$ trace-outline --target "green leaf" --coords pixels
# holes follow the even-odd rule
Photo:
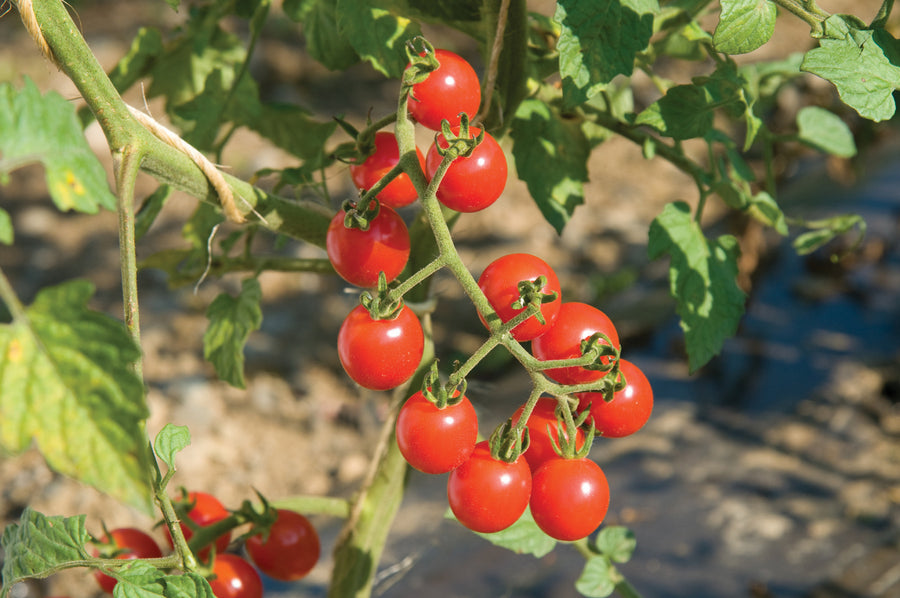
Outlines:
[[[336,10],[338,27],[360,57],[368,62],[378,71],[390,78],[399,78],[407,63],[405,45],[407,41],[421,34],[418,24],[406,17],[395,13],[388,9],[376,6],[372,0],[337,0]]]
[[[526,182],[529,192],[547,220],[560,234],[576,207],[584,202],[583,184],[588,180],[587,160],[592,149],[578,121],[563,119],[545,103],[535,99],[528,99],[521,103],[512,123],[513,154],[518,175]]]
[[[712,128],[713,124],[715,101],[707,87],[690,84],[671,87],[665,95],[638,114],[634,124],[651,126],[663,135],[679,140],[701,137],[705,136]]]
[[[11,217],[7,211],[0,207],[0,243],[8,245],[12,245],[14,238],[14,232]]]
[[[299,107],[285,104],[263,104],[260,116],[255,120],[244,124],[286,151],[315,167],[323,166],[326,154],[325,145],[337,127],[337,122],[317,122],[308,112]]]
[[[243,281],[241,293],[236,298],[224,293],[219,295],[210,305],[206,314],[210,324],[204,336],[204,357],[213,364],[219,377],[233,386],[240,388],[245,388],[243,368],[244,364],[243,348],[250,333],[260,327],[262,320],[262,313],[260,308],[261,288],[257,278],[250,278]]]
[[[618,75],[632,75],[636,55],[647,48],[653,32],[653,15],[659,12],[658,0],[559,0],[553,19],[560,25],[561,31],[557,45],[559,56],[559,70],[562,80],[564,101],[567,106],[579,105],[600,91]]]
[[[17,91],[8,83],[0,84],[0,176],[28,163],[39,162],[44,165],[49,193],[57,207],[63,211],[73,210],[85,213],[95,213],[102,207],[113,211],[116,206],[116,199],[109,189],[106,172],[86,141],[73,104],[54,91],[42,96],[32,80],[26,78],[24,88]]]
[[[737,240],[733,236],[724,235],[715,240],[708,240],[697,222],[692,218],[689,206],[683,202],[668,204],[652,223],[649,232],[648,255],[653,260],[667,253],[671,259],[669,269],[671,294],[676,301],[676,309],[681,319],[681,326],[684,330],[690,370],[694,372],[720,351],[724,340],[734,335],[739,321],[744,312],[745,295],[736,283],[739,248]]]
[[[582,572],[575,584],[576,590],[583,596],[590,598],[604,598],[611,595],[615,589],[616,583],[614,579],[618,572],[607,558],[603,556],[595,556],[587,559]]]
[[[26,506],[18,523],[9,524],[4,528],[1,542],[3,558],[2,575],[4,594],[17,583],[29,578],[44,578],[55,572],[59,566],[72,561],[90,559],[85,547],[90,538],[85,527],[85,515],[79,515],[74,517],[46,516]]]
[[[13,452],[21,452],[35,442],[52,468],[93,486],[125,502],[150,512],[152,508],[149,475],[150,456],[143,426],[147,413],[142,382],[131,367],[141,354],[122,322],[86,308],[94,287],[86,280],[77,280],[41,291],[26,312],[26,317],[0,327],[0,445]]]
[[[165,573],[143,561],[135,560],[122,567],[109,572],[118,580],[113,592],[114,598],[161,598],[165,596],[163,580]]]
[[[807,52],[801,66],[802,70],[818,75],[834,84],[842,101],[854,109],[863,117],[877,122],[892,118],[896,108],[892,93],[900,84],[900,53],[895,39],[884,29],[868,30],[858,29],[839,15],[833,15],[825,22],[826,32],[830,37],[821,38],[819,47]]]
[[[860,244],[865,235],[867,226],[864,218],[856,214],[847,214],[805,223],[811,230],[798,236],[793,243],[795,249],[799,255],[809,254],[825,245],[837,236],[847,233],[854,228],[858,229],[856,245]]]
[[[788,233],[787,223],[783,212],[778,204],[770,194],[764,191],[760,191],[750,199],[749,212],[753,217],[764,224],[772,227],[781,235],[786,236]]]
[[[837,115],[823,108],[816,106],[806,106],[800,110],[797,117],[798,131],[798,138],[806,144],[819,150],[836,156],[848,158],[856,155],[857,151],[852,132],[845,122]]]
[[[774,31],[777,12],[776,5],[769,0],[721,0],[721,9],[720,19],[713,36],[713,42],[717,51],[729,54],[741,54],[750,52],[760,47],[770,39]]]
[[[190,432],[187,426],[183,426],[167,423],[160,431],[157,435],[154,441],[154,451],[158,458],[162,460],[170,470],[175,470],[175,457],[177,453],[183,450],[190,445],[191,439]]]
[[[609,526],[603,528],[598,534],[595,543],[597,548],[601,554],[607,557],[613,562],[624,563],[629,561],[636,547],[636,539],[634,533],[628,528],[621,526]]]
[[[511,526],[499,532],[491,533],[475,533],[479,536],[494,544],[519,554],[530,554],[536,558],[540,558],[550,553],[555,547],[557,542],[541,530],[534,521],[529,508],[526,509],[522,516]],[[452,512],[447,510],[446,518],[454,519]]]
[[[171,196],[172,190],[168,185],[162,184],[151,195],[146,198],[135,215],[135,236],[136,240],[140,240],[150,228],[158,215],[161,211],[167,199]]]
[[[353,46],[338,26],[337,7],[338,0],[318,0],[313,3],[311,8],[303,17],[304,34],[307,42],[307,49],[312,57],[320,62],[327,68],[337,71],[344,70],[359,62],[360,58]]]
[[[161,34],[157,29],[142,27],[133,40],[129,49],[109,73],[110,80],[118,91],[122,92],[129,88],[148,72],[156,58],[163,53],[164,47]]]
[[[182,575],[170,575],[163,578],[165,585],[165,594],[166,598],[215,598],[207,579],[196,573],[190,572]]]

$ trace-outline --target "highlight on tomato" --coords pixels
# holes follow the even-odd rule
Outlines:
[[[506,185],[508,169],[506,157],[501,147],[490,133],[485,132],[483,139],[468,157],[460,156],[451,163],[440,183],[436,192],[437,199],[448,208],[461,212],[477,212],[490,206],[500,197]],[[429,180],[433,179],[443,158],[438,151],[438,147],[445,149],[450,145],[440,132],[426,154],[426,174]],[[473,126],[468,129],[472,138],[476,138],[482,129]],[[461,128],[457,126],[452,128],[452,133],[457,136]]]
[[[387,282],[393,281],[402,271],[406,265],[410,252],[410,243],[409,232],[403,219],[391,208],[381,204],[376,215],[369,221],[367,230],[345,226],[346,212],[342,210],[338,211],[332,219],[326,232],[326,250],[328,257],[336,272],[348,282],[354,285],[367,288],[376,286],[380,272],[384,272]]]
[[[532,340],[546,331],[556,319],[562,302],[560,282],[555,272],[542,258],[526,253],[514,253],[505,255],[491,262],[483,271],[478,280],[479,286],[502,322],[507,322],[524,310],[527,306],[523,305],[514,307],[520,300],[520,284],[525,281],[534,281],[542,277],[547,281],[540,287],[532,292],[549,296],[555,294],[555,300],[541,302],[540,313],[544,320],[543,324],[535,314],[514,327],[510,333],[519,342]],[[487,325],[483,316],[479,314],[482,322]]]
[[[546,533],[557,540],[572,541],[586,537],[594,531],[604,519],[609,507],[610,495],[608,481],[600,466],[588,458],[565,459],[560,457],[547,461],[534,473],[530,504],[531,512],[536,524]]]
[[[216,598],[263,598],[263,586],[261,578],[256,569],[245,559],[237,555],[229,553],[224,553],[216,556],[213,565],[212,578],[208,581]]]
[[[465,113],[471,118],[475,117],[479,109],[481,101],[480,81],[477,74],[470,64],[456,53],[443,49],[434,49],[434,55],[440,66],[430,73],[424,81],[413,85],[408,102],[408,111],[415,120],[427,128],[437,131],[441,129],[442,120],[447,120],[452,127],[460,124],[460,114]]]
[[[451,471],[460,465],[471,455],[477,441],[478,431],[477,415],[469,399],[457,391],[450,404],[440,408],[426,397],[422,391],[418,391],[407,399],[400,411],[395,426],[397,444],[406,461],[417,470],[431,474],[439,474]]]

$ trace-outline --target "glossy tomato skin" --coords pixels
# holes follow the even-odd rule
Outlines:
[[[548,460],[560,458],[553,445],[554,441],[558,442],[556,409],[557,401],[551,397],[541,397],[533,409],[526,425],[529,431],[530,444],[524,454],[532,472],[536,471],[543,464]],[[576,449],[580,449],[583,445],[585,440],[584,432],[580,428],[576,430]],[[518,423],[525,406],[523,405],[517,409],[512,418],[514,424]],[[554,435],[552,440],[550,434]]]
[[[614,324],[604,312],[590,305],[578,302],[563,302],[552,326],[540,336],[532,340],[532,354],[541,361],[577,358],[581,356],[581,341],[590,337],[598,331],[609,337],[615,347],[620,350],[620,343]],[[579,366],[570,367],[549,369],[544,371],[547,376],[561,384],[578,384],[599,380],[608,372],[587,369]]]
[[[408,230],[403,220],[392,208],[382,205],[377,215],[371,220],[368,231],[344,226],[345,211],[341,210],[331,220],[326,235],[326,251],[329,259],[338,274],[348,282],[359,287],[376,287],[380,271],[384,271],[388,283],[394,280],[402,271],[406,264],[410,253],[410,240]]]
[[[619,367],[627,382],[626,388],[614,393],[613,399],[609,402],[604,401],[602,393],[588,392],[577,394],[580,408],[584,409],[590,404],[590,416],[594,422],[596,433],[608,437],[625,437],[637,432],[648,420],[653,410],[653,392],[649,381],[641,370],[631,362],[620,358]]]
[[[149,558],[162,558],[162,552],[156,541],[149,535],[140,529],[127,527],[115,529],[109,532],[111,538],[104,538],[104,542],[111,542],[115,544],[116,548],[122,551],[114,557],[127,560]],[[109,576],[95,569],[94,576],[102,590],[108,593],[112,593],[117,581],[114,577]],[[99,552],[95,550],[94,555],[99,556]]]
[[[246,541],[245,546],[248,554],[256,566],[268,576],[281,581],[294,581],[304,577],[315,567],[320,555],[320,541],[317,531],[306,517],[294,511],[282,509],[277,509],[277,518],[271,527],[267,539],[261,534],[250,536]]]
[[[442,49],[435,49],[434,54],[440,65],[436,70],[431,72],[425,80],[413,85],[408,103],[409,114],[418,122],[429,129],[440,131],[442,119],[447,119],[452,127],[460,124],[460,113],[466,113],[470,119],[474,119],[480,106],[481,100],[480,81],[475,71],[467,61],[453,52]]]
[[[529,341],[539,336],[551,326],[557,315],[562,304],[560,283],[554,270],[542,259],[527,253],[515,253],[500,257],[487,266],[478,279],[478,285],[485,294],[489,302],[503,322],[507,322],[525,308],[515,309],[511,305],[519,299],[518,282],[523,281],[532,281],[542,276],[546,277],[547,281],[540,291],[545,294],[556,293],[557,298],[550,302],[542,303],[540,310],[545,320],[544,325],[534,316],[519,324],[510,332],[517,341]],[[484,318],[480,315],[482,322],[486,324]]]
[[[193,491],[188,493],[186,503],[194,505],[186,516],[198,526],[205,527],[213,524],[229,516],[229,512],[215,496],[204,492]],[[223,553],[227,548],[231,539],[230,531],[219,536],[215,541],[216,553]],[[193,532],[183,521],[180,526],[187,542],[193,537]],[[207,547],[201,549],[197,555],[201,560],[208,559],[211,549]],[[166,538],[170,546],[174,546],[170,535],[166,529]]]
[[[411,466],[424,473],[439,474],[451,471],[457,467],[471,455],[477,441],[478,429],[477,415],[469,399],[464,396],[455,404],[440,409],[425,397],[421,390],[407,399],[400,411],[396,424],[396,438],[400,451]]]
[[[518,520],[527,508],[532,486],[531,472],[527,462],[522,456],[511,464],[494,459],[491,455],[489,444],[487,440],[477,443],[472,454],[465,462],[450,473],[448,480],[448,500],[451,510],[462,525],[476,532],[491,533],[505,529]]]
[[[375,134],[374,141],[374,152],[370,155],[360,164],[350,165],[349,169],[352,180],[358,189],[369,190],[399,162],[399,148],[395,135],[385,131],[380,131]],[[377,199],[384,205],[395,209],[411,204],[418,198],[418,194],[409,177],[406,173],[402,173],[395,178],[377,195]],[[416,147],[417,156],[423,172],[425,168],[424,154]]]
[[[608,511],[610,495],[608,481],[602,469],[590,459],[568,459],[558,458],[547,461],[533,474],[533,485],[530,504],[532,514],[537,525],[550,536],[560,541],[573,541],[586,537],[598,527]]]
[[[461,212],[475,212],[487,208],[499,198],[506,185],[508,168],[505,155],[499,144],[489,133],[485,133],[483,140],[468,157],[458,157],[449,166],[437,190],[436,195],[439,201],[448,208]],[[438,147],[445,148],[449,145],[442,134],[438,134],[426,156],[426,174],[429,180],[433,178],[443,158],[438,151]],[[477,136],[481,130],[477,127],[470,127],[470,133],[473,138]],[[452,133],[459,134],[459,128],[455,127]]]
[[[216,598],[263,598],[263,588],[262,581],[258,572],[248,561],[237,555],[229,553],[224,553],[216,556],[212,571],[215,576],[209,583]]]
[[[343,322],[338,334],[337,345],[340,360],[347,374],[360,385],[373,390],[386,390],[394,388],[407,381],[413,374],[421,361],[424,349],[424,334],[419,320],[408,306],[403,305],[394,319],[374,320],[362,305],[353,309]]]

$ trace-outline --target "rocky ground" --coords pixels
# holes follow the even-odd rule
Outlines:
[[[842,192],[844,198],[867,197],[874,216],[869,237],[853,271],[823,268],[821,262],[799,259],[767,237],[756,254],[760,263],[744,329],[719,360],[696,376],[688,376],[666,292],[664,266],[646,260],[646,226],[667,201],[695,197],[687,180],[661,160],[647,162],[624,141],[609,142],[595,154],[587,204],[560,238],[542,220],[516,181],[490,213],[463,218],[456,232],[464,258],[475,273],[500,254],[523,249],[541,255],[557,269],[569,295],[591,300],[602,286],[615,286],[616,275],[635,276],[638,285],[603,296],[603,306],[618,323],[626,350],[647,371],[658,397],[653,419],[634,438],[598,441],[593,454],[609,475],[614,497],[608,522],[631,526],[638,538],[637,554],[622,570],[646,597],[900,598],[900,407],[900,255],[896,177],[882,176],[869,186]],[[222,290],[235,290],[238,278],[206,281],[197,288],[170,289],[158,271],[141,274],[143,344],[153,433],[168,421],[190,425],[193,443],[180,457],[177,483],[213,492],[231,505],[251,496],[253,487],[274,498],[306,493],[350,496],[363,477],[390,398],[353,389],[340,369],[334,349],[335,331],[356,297],[335,280],[309,275],[263,274],[264,324],[247,346],[247,391],[220,384],[201,357],[206,305]],[[389,541],[376,590],[380,597],[571,596],[582,559],[564,547],[537,561],[500,550],[445,519],[444,477],[415,474]],[[0,204],[13,215],[17,238],[14,248],[0,247],[0,264],[25,302],[41,287],[82,275],[99,288],[92,307],[117,315],[121,312],[114,215],[59,215],[48,201],[39,168],[17,171],[9,185],[0,188]],[[153,521],[48,470],[36,451],[0,459],[0,515],[5,525],[29,505],[48,514],[88,514],[88,526],[153,525]],[[310,64],[291,59],[290,48],[275,42],[260,49],[278,75],[302,82],[297,90],[320,112],[350,110],[339,100],[363,92],[379,110],[392,105],[395,86],[360,68],[352,90]],[[86,32],[103,64],[113,64],[137,24],[177,19],[165,6],[105,4],[79,7]],[[71,86],[39,57],[12,13],[0,20],[0,81],[29,73],[41,86],[74,97]],[[441,309],[434,321],[441,355],[478,346],[484,332],[451,279],[436,284]],[[483,433],[510,413],[528,393],[526,377],[503,364],[472,383],[470,395],[480,411]],[[193,199],[174,197],[140,247],[141,254],[180,245],[180,224],[194,207]],[[289,586],[271,586],[272,596],[324,596],[329,570],[328,551],[341,522],[318,517],[326,555],[308,580]],[[285,159],[250,137],[238,139],[226,162],[244,176]],[[93,596],[93,580],[75,571],[22,590],[18,598],[58,594]],[[792,189],[795,201],[832,192],[838,186],[817,169]],[[333,173],[335,194],[349,193],[346,172]],[[108,152],[98,129],[88,133],[100,156]],[[856,332],[844,328],[839,318],[855,318]],[[296,247],[297,255],[320,255],[313,249]],[[492,214],[504,213],[502,229]],[[789,41],[796,30],[780,32]]]

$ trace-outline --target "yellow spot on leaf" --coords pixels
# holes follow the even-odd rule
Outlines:
[[[17,363],[21,361],[23,352],[21,344],[18,339],[13,339],[8,346],[7,351],[7,360],[12,363]]]

